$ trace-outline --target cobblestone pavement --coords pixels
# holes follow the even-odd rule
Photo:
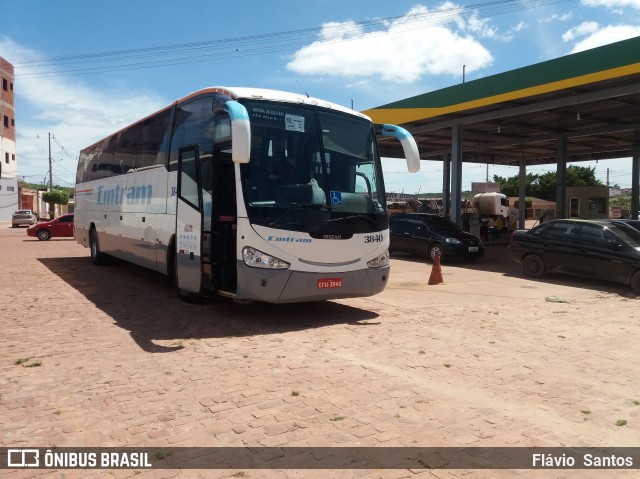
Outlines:
[[[639,319],[638,302],[624,286],[555,276],[539,281],[528,280],[506,256],[505,246],[490,247],[486,258],[475,264],[444,263],[444,285],[427,286],[431,265],[409,257],[394,257],[389,288],[375,297],[294,305],[236,304],[226,299],[187,305],[179,300],[164,276],[120,261],[102,268],[91,265],[88,250],[65,238],[40,242],[5,224],[0,224],[0,445],[14,447],[145,446],[164,447],[203,446],[640,446]],[[168,470],[36,471],[0,470],[0,477],[161,477],[324,478],[328,477],[417,478],[565,478],[638,477],[638,471],[498,470]]]

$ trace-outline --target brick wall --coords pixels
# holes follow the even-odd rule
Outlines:
[[[14,80],[14,66],[1,57],[0,58],[0,135],[8,139],[15,141],[15,119]]]

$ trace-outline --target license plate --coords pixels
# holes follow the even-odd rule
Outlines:
[[[472,253],[475,253],[479,251],[479,248],[477,247],[469,247],[468,251]]]
[[[321,279],[318,279],[318,288],[320,289],[335,288],[341,288],[342,286],[342,278],[325,278]]]

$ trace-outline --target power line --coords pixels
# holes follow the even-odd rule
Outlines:
[[[74,171],[69,170],[62,165],[60,162],[64,160],[53,160],[56,162],[57,166],[64,170],[71,175],[76,175],[76,172]]]
[[[385,29],[391,24],[395,22],[393,34],[402,33],[455,22],[461,18],[487,19],[499,15],[568,2],[573,0],[498,0],[496,1],[473,4],[466,7],[457,6],[446,9],[415,13],[410,16],[397,16],[373,19],[356,22],[345,22],[327,26],[263,34],[170,45],[43,58],[28,59],[13,64],[16,70],[15,78],[55,76],[70,74],[88,74],[163,67],[288,51],[299,48],[311,41],[317,41],[318,33],[323,32],[327,38],[336,38],[322,43],[329,44],[360,40],[360,35],[350,35],[356,28],[358,34],[377,34],[381,36],[391,34]],[[29,73],[18,73],[23,68],[59,66],[75,64],[83,65],[78,67],[59,71],[55,70],[42,70]],[[112,63],[107,65],[86,66],[106,62]]]
[[[41,158],[32,157],[24,155],[18,154],[16,154],[17,158],[20,159],[40,160],[47,160],[47,158],[39,157]]]
[[[24,178],[37,177],[42,177],[47,175],[38,174],[26,175],[21,175],[23,174],[17,176]]]
[[[66,155],[70,158],[74,159],[73,155],[71,155],[66,151],[64,146],[60,145],[60,144],[55,137],[52,137],[52,140],[54,140],[54,142],[60,149]]]
[[[37,140],[44,139],[38,135],[37,135],[33,137],[22,135],[18,133],[16,133],[16,136],[23,139]]]
[[[64,183],[68,185],[73,186],[76,184],[68,181],[62,179],[56,175],[53,175],[54,178],[59,182]]]

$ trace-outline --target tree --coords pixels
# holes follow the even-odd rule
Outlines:
[[[618,196],[620,197],[612,198],[609,203],[611,207],[619,207],[625,209],[630,209],[631,207],[631,197],[629,196]]]
[[[68,204],[69,200],[69,196],[68,192],[63,191],[59,190],[51,190],[53,191],[43,193],[42,198],[45,202],[49,204],[49,219],[53,219],[54,215],[54,205],[57,204],[64,205]]]
[[[493,176],[493,181],[500,184],[500,192],[508,196],[518,196],[518,176],[507,178],[496,175]]]
[[[557,172],[547,172],[542,174],[536,174],[528,173],[525,182],[525,195],[546,199],[550,201],[556,201],[557,185]],[[602,182],[595,177],[595,167],[584,167],[569,165],[566,171],[566,186],[602,186]],[[494,181],[500,183],[502,193],[508,196],[519,196],[519,176],[505,178],[494,175]]]
[[[568,166],[567,169],[567,186],[603,186],[602,182],[595,177],[595,167]]]
[[[531,198],[525,198],[525,208],[530,209],[528,208],[532,208],[533,204],[533,202]],[[514,202],[514,208],[519,208],[519,199],[516,199]]]

